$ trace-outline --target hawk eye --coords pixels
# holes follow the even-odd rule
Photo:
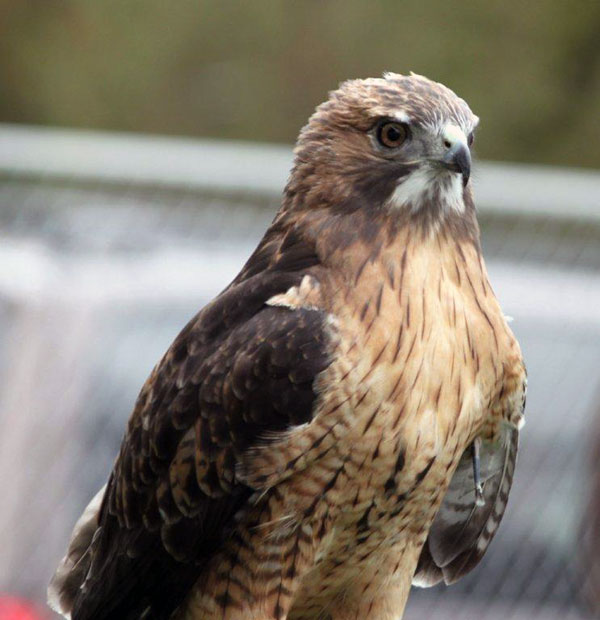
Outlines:
[[[406,125],[400,122],[386,121],[379,125],[376,136],[379,143],[387,148],[396,148],[402,145],[408,136],[408,129]]]
[[[468,135],[467,140],[468,146],[471,147],[474,141],[474,133],[472,132]]]

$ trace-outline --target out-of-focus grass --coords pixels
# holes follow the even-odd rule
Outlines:
[[[596,115],[600,104],[600,3],[551,1],[524,3],[518,1],[449,3],[443,0],[366,3],[358,0],[239,2],[216,0],[181,0],[176,3],[152,0],[126,2],[77,0],[0,0],[0,120],[97,128],[291,142],[315,105],[342,79],[380,74],[385,70],[420,72],[448,84],[467,100],[482,120],[477,146],[481,157],[600,167],[600,138]]]

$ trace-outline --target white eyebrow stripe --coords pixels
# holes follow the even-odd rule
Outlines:
[[[448,141],[452,144],[461,143],[467,146],[467,138],[464,132],[461,128],[454,124],[448,124],[444,127],[443,134],[443,138]]]
[[[393,114],[393,118],[398,121],[406,124],[410,123],[410,118],[406,112],[401,110],[399,110]]]

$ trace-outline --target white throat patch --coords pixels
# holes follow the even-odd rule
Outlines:
[[[440,203],[443,210],[451,210],[462,214],[465,209],[462,180],[460,174],[452,173],[424,165],[411,173],[398,184],[390,200],[392,208],[410,208],[411,212],[416,212],[433,199]]]

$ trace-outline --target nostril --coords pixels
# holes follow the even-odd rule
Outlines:
[[[452,145],[450,141],[446,139],[444,141],[444,145],[446,148],[450,148]]]

